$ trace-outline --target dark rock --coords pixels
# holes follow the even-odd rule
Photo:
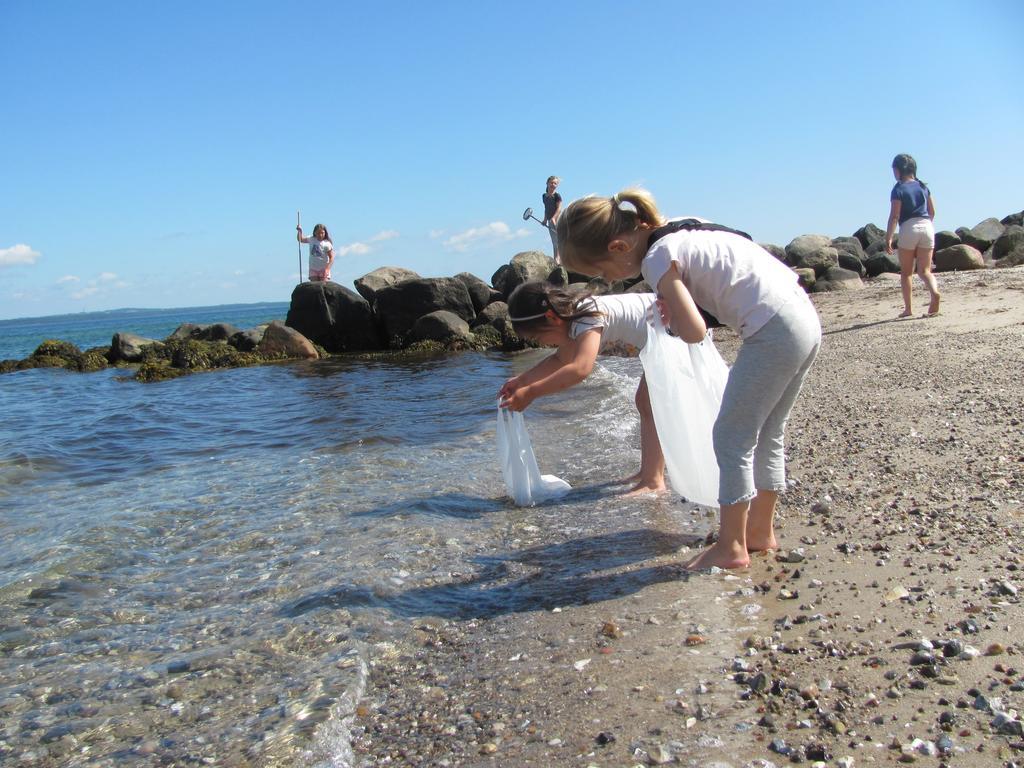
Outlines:
[[[355,280],[354,285],[358,293],[372,306],[377,292],[386,287],[410,279],[420,279],[420,274],[404,268],[387,266],[378,268]]]
[[[427,314],[417,319],[408,336],[408,341],[412,342],[423,341],[445,341],[453,337],[470,339],[470,329],[468,323],[460,317],[447,310],[438,310]]]
[[[897,254],[888,254],[884,250],[871,256],[864,263],[868,276],[873,277],[885,273],[900,274],[900,266]]]
[[[961,227],[957,229],[956,233],[964,244],[971,246],[981,252],[988,250],[1005,230],[1005,225],[995,218],[987,218],[972,228]]]
[[[993,259],[999,261],[1009,257],[1017,264],[1021,263],[1024,256],[1024,226],[1012,224],[1007,227],[1001,236],[994,242],[992,255]]]
[[[292,291],[291,302],[285,324],[332,353],[356,351],[377,350],[383,346],[375,317],[367,300],[353,291],[337,283],[326,281],[301,283]],[[457,284],[465,291],[463,283]]]
[[[941,250],[952,246],[961,244],[961,238],[954,232],[945,230],[943,231],[936,232],[935,239],[935,250]]]
[[[239,350],[245,352],[252,352],[256,350],[262,338],[267,327],[267,323],[252,328],[237,332],[228,339],[229,344]]]
[[[307,359],[319,359],[319,354],[309,339],[295,329],[275,320],[268,325],[257,349],[258,353],[266,358]],[[319,283],[303,283],[296,287],[296,292],[304,285],[327,285],[326,281]],[[294,291],[293,293],[293,307],[294,305]]]
[[[111,363],[122,362],[134,363],[141,362],[146,347],[160,347],[164,346],[163,342],[126,332],[118,332],[113,335],[110,349],[109,358]]]
[[[564,267],[556,266],[550,273],[546,279],[547,282],[553,285],[563,287],[569,285],[569,276],[568,272]]]
[[[859,260],[863,260],[865,256],[864,248],[860,241],[855,237],[838,237],[832,239],[831,244],[841,253],[845,252],[851,254]]]
[[[839,266],[845,270],[850,271],[861,277],[865,277],[867,273],[862,261],[852,254],[844,251],[839,251],[838,256],[838,260]]]
[[[411,330],[416,321],[422,316],[438,310],[446,310],[471,323],[476,314],[468,289],[463,282],[454,278],[422,278],[403,282],[381,289],[376,296],[376,311],[389,343],[403,339]]]
[[[216,323],[214,324],[199,326],[189,336],[194,339],[204,341],[227,342],[230,337],[239,332],[239,329],[232,325],[225,323]]]
[[[492,289],[484,281],[468,272],[463,272],[454,276],[465,284],[470,296],[475,312],[479,313],[484,308],[492,302]]]
[[[969,245],[961,244],[938,251],[934,253],[935,271],[940,272],[985,269],[985,263],[981,253],[975,248]]]
[[[881,229],[872,223],[864,225],[852,235],[859,240],[865,251],[874,243],[879,242],[884,242],[885,238],[885,230]]]
[[[820,277],[831,267],[838,266],[838,252],[831,244],[831,239],[823,235],[807,234],[795,238],[785,247],[786,263],[797,268],[809,268],[814,269],[816,275]]]
[[[1017,213],[1011,214],[1003,218],[1000,223],[1007,227],[1013,225],[1024,226],[1024,211],[1022,211]]]
[[[817,279],[812,290],[816,292],[837,291],[858,290],[864,287],[859,272],[845,269],[837,266],[833,266]]]
[[[207,326],[203,325],[200,325],[192,323],[183,323],[176,328],[165,340],[166,341],[181,339],[194,338],[193,333]]]
[[[555,265],[553,259],[540,251],[529,251],[516,254],[508,265],[504,265],[496,271],[490,282],[502,295],[506,300],[513,290],[521,284],[526,282],[546,279]]]

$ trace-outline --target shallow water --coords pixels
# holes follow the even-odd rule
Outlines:
[[[535,404],[526,413],[541,471],[562,476],[576,487],[569,496],[551,505],[519,510],[506,499],[495,448],[495,395],[502,381],[545,354],[536,351],[514,356],[470,353],[408,363],[333,360],[219,371],[141,385],[119,370],[82,374],[39,368],[0,376],[0,751],[0,756],[43,765],[117,765],[213,758],[218,765],[352,765],[348,725],[366,681],[367,663],[423,617],[476,618],[607,599],[667,577],[658,568],[611,574],[607,570],[679,547],[688,514],[680,503],[624,500],[606,482],[635,472],[639,460],[637,419],[632,400],[640,369],[637,359],[604,358],[586,383]]]

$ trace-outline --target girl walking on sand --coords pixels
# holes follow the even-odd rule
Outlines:
[[[633,188],[610,197],[586,197],[570,204],[558,222],[559,251],[564,265],[573,270],[618,281],[641,273],[658,294],[659,304],[673,331],[688,343],[700,343],[707,331],[701,308],[738,333],[744,341],[728,376],[720,411],[713,429],[714,450],[719,470],[720,527],[718,541],[685,564],[690,569],[747,567],[751,552],[778,548],[773,525],[778,494],[786,489],[783,439],[787,419],[821,343],[819,316],[804,291],[798,286],[796,274],[755,243],[734,232],[679,228],[665,221],[649,191]],[[681,423],[687,403],[678,403]]]
[[[587,292],[575,292],[543,282],[528,282],[516,288],[508,299],[509,311],[514,330],[520,336],[558,349],[554,353],[527,371],[506,381],[499,393],[502,406],[521,412],[537,397],[553,394],[580,383],[591,373],[599,353],[609,347],[626,346],[629,353],[637,353],[647,342],[646,318],[655,301],[654,294],[626,294],[594,296]],[[641,450],[640,471],[621,482],[634,484],[630,493],[659,492],[665,490],[665,462],[655,426],[645,377],[641,376],[634,400],[640,416]]]
[[[926,317],[938,315],[941,297],[931,268],[935,239],[934,220],[935,212],[933,199],[927,186],[916,177],[917,163],[909,154],[899,154],[893,159],[892,168],[896,181],[890,195],[891,206],[886,235],[886,252],[893,253],[893,239],[898,222],[899,226],[898,246],[901,272],[901,286],[904,310],[898,317],[903,318],[912,316],[912,279],[916,260],[917,273],[928,289],[931,297]]]

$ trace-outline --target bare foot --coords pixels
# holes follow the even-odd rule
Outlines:
[[[698,571],[714,567],[731,570],[749,567],[750,563],[749,553],[737,551],[732,547],[716,543],[700,553],[682,566],[687,570]]]
[[[939,310],[941,295],[937,293],[931,299],[926,317],[933,317],[939,314]]]
[[[896,319],[901,319],[911,317],[913,313],[909,310],[905,310],[905,311],[898,315]]]
[[[766,538],[760,538],[748,531],[747,534],[747,551],[751,553],[756,552],[767,552],[777,550],[779,546],[776,539],[772,533]]]
[[[655,493],[664,493],[667,489],[664,481],[640,481],[625,494],[627,496]]]
[[[636,484],[641,480],[641,476],[639,472],[637,472],[630,476],[615,481],[610,484],[617,485]]]

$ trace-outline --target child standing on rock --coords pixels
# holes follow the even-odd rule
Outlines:
[[[331,268],[334,258],[334,248],[329,234],[325,225],[317,223],[314,228],[312,238],[304,237],[301,225],[297,225],[297,239],[300,243],[309,244],[308,275],[310,281],[328,281],[331,277]]]
[[[786,489],[783,439],[786,421],[821,343],[821,329],[817,313],[797,281],[796,274],[755,243],[737,233],[696,228],[691,230],[667,224],[649,191],[632,188],[610,197],[585,197],[570,204],[557,224],[559,249],[563,264],[573,270],[615,281],[640,274],[657,290],[661,310],[674,332],[688,343],[700,343],[708,330],[699,309],[704,309],[738,333],[744,341],[729,375],[713,433],[714,450],[719,470],[720,529],[717,542],[686,563],[687,569],[740,568],[750,565],[750,552],[776,549],[774,514],[779,493]],[[681,421],[686,404],[679,403]]]
[[[625,345],[628,352],[636,353],[647,343],[646,317],[656,301],[653,294],[625,294],[594,296],[585,292],[575,292],[543,282],[528,282],[515,289],[507,301],[514,331],[520,336],[556,348],[556,352],[527,371],[506,381],[499,393],[502,406],[521,412],[537,397],[553,394],[580,383],[591,373],[600,351],[613,345]],[[634,484],[629,493],[659,492],[665,490],[665,462],[654,422],[645,378],[641,376],[634,400],[640,416],[641,448],[641,466],[639,472],[622,482]]]
[[[928,289],[931,297],[926,318],[939,314],[940,296],[935,278],[931,271],[933,253],[935,242],[934,218],[935,214],[934,202],[927,186],[916,178],[917,162],[908,154],[899,154],[893,159],[892,168],[896,181],[890,195],[891,206],[886,235],[886,252],[893,254],[893,239],[898,222],[899,226],[898,246],[901,271],[901,286],[904,310],[898,317],[903,318],[912,316],[912,278],[916,261],[917,273]]]

